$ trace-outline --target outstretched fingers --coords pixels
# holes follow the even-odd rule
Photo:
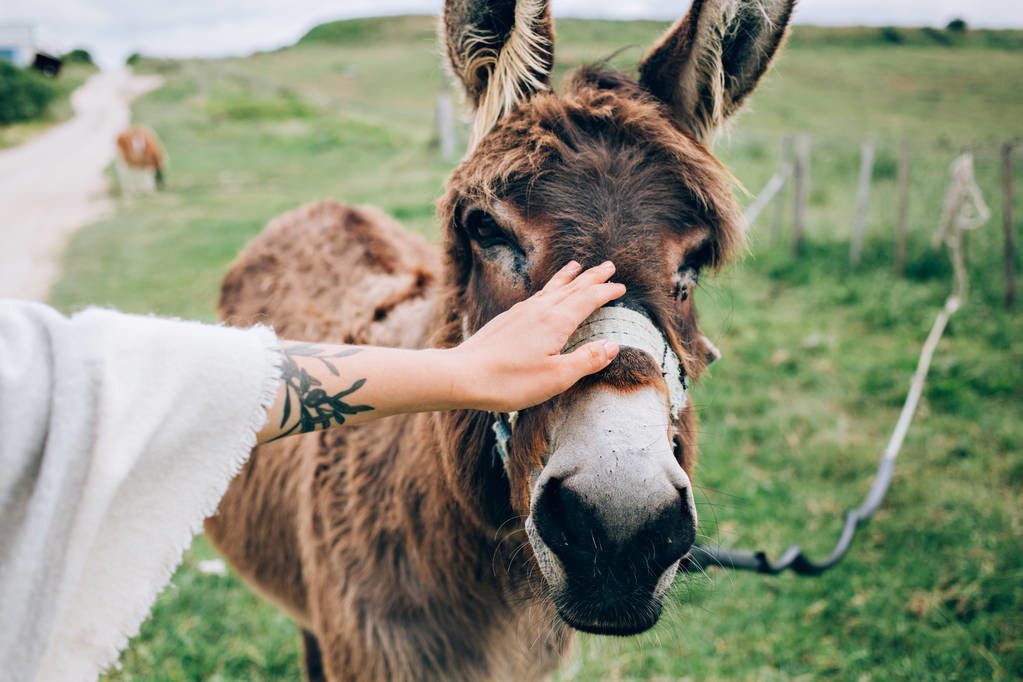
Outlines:
[[[560,269],[546,284],[541,291],[544,293],[549,293],[557,289],[569,285],[582,269],[582,265],[573,260]]]
[[[571,284],[562,288],[563,296],[557,304],[561,318],[565,323],[568,336],[598,308],[624,295],[626,288],[623,284],[606,281],[615,273],[614,265],[609,261],[584,272],[574,279]],[[580,347],[569,353],[552,358],[558,367],[566,388],[585,376],[601,370],[609,365],[619,353],[619,347],[616,342],[608,340],[596,340]]]
[[[571,263],[556,274],[539,295],[533,298],[534,304],[546,311],[540,319],[551,325],[555,332],[564,337],[561,341],[562,345],[577,327],[597,309],[609,302],[624,295],[626,289],[624,284],[607,282],[615,271],[614,265],[609,261],[589,269],[574,277]]]
[[[574,324],[577,326],[597,309],[613,300],[620,298],[625,294],[626,288],[624,284],[611,282],[605,282],[578,289],[569,295],[562,304],[566,312],[572,315],[573,319],[577,318]]]
[[[618,343],[606,340],[590,342],[567,354],[560,353],[573,332],[597,309],[625,293],[625,285],[608,281],[615,271],[614,265],[608,262],[584,271],[578,263],[572,262],[556,273],[541,291],[498,315],[455,349],[459,354],[459,377],[472,377],[465,392],[473,399],[460,403],[478,409],[483,405],[488,409],[507,411],[535,405],[567,389],[584,376],[602,370],[618,356]],[[467,366],[476,368],[465,372]]]
[[[577,266],[574,270],[570,270],[571,263],[553,276],[551,281],[541,290],[542,297],[546,302],[556,304],[577,291],[586,287],[605,282],[615,273],[615,266],[609,261],[579,273],[582,267]]]

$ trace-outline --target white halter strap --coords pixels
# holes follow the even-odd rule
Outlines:
[[[599,308],[585,320],[569,338],[561,353],[568,353],[588,342],[599,339],[613,340],[622,347],[628,346],[649,353],[658,366],[668,389],[670,411],[673,424],[677,421],[687,401],[687,384],[678,355],[673,350],[663,334],[646,314],[619,306]],[[495,436],[495,453],[506,466],[509,454],[508,445],[518,417],[518,412],[494,413],[494,420],[492,426]],[[463,337],[468,338],[468,319],[462,317]]]
[[[672,418],[677,420],[686,403],[687,386],[679,358],[662,333],[646,314],[622,306],[601,307],[579,326],[569,339],[562,352],[567,353],[593,340],[604,339],[615,341],[622,347],[628,346],[648,353],[658,365],[668,389]]]

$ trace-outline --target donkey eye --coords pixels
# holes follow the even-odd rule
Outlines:
[[[685,265],[676,272],[673,278],[674,282],[673,297],[683,302],[688,299],[699,280],[699,270],[696,266]]]
[[[469,236],[483,247],[488,247],[500,244],[506,244],[512,246],[517,246],[514,240],[498,223],[492,216],[482,210],[473,210],[468,213],[464,221],[465,228]]]

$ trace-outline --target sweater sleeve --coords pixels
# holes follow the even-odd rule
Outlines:
[[[272,329],[243,330],[91,309],[67,319],[46,306],[0,300],[0,604],[4,604],[0,635],[1,680],[90,680],[111,663],[139,627],[206,516],[213,512],[232,478],[246,460],[278,388],[280,352]]]

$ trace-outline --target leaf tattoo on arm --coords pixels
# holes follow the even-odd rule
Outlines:
[[[322,382],[297,364],[295,357],[308,357],[319,361],[335,376],[341,376],[332,360],[352,356],[362,351],[358,348],[346,349],[331,353],[329,349],[314,343],[297,343],[283,346],[282,377],[286,391],[280,426],[283,430],[295,412],[298,417],[294,424],[272,440],[278,439],[297,433],[305,433],[330,427],[333,422],[339,425],[344,424],[347,416],[373,410],[371,405],[351,405],[343,399],[355,392],[365,384],[366,378],[358,379],[348,388],[332,395],[322,388]]]

